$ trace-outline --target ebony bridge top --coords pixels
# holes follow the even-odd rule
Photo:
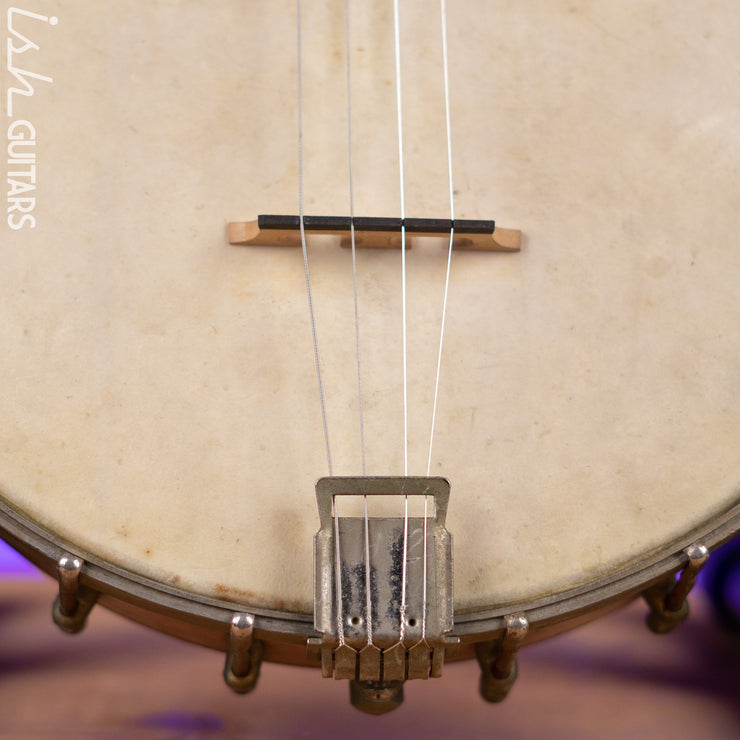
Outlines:
[[[406,246],[410,247],[417,237],[448,237],[453,232],[453,249],[489,251],[519,251],[521,243],[521,231],[496,227],[494,220],[440,219],[313,216],[305,215],[303,219],[303,230],[311,235],[318,234],[340,236],[342,246],[350,246],[353,225],[356,247],[400,248],[402,241],[402,226],[406,234]],[[275,246],[301,246],[301,228],[300,217],[296,215],[261,215],[254,221],[229,223],[229,242],[236,245]]]

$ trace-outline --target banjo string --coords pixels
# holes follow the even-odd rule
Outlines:
[[[363,478],[366,474],[363,395],[360,348],[360,332],[356,248],[356,244],[354,220],[354,190],[353,167],[352,122],[351,61],[350,38],[350,11],[349,0],[345,0],[346,75],[347,120],[348,140],[348,176],[350,219],[350,232],[352,261],[355,345],[358,397],[360,449],[361,455],[361,467]]]
[[[393,0],[395,65],[401,232],[401,271],[403,394],[404,421],[403,425],[404,475],[408,477],[408,413],[406,243],[402,98],[400,40],[399,0]],[[333,470],[327,418],[310,275],[304,218],[303,153],[301,0],[296,0],[297,26],[297,82],[299,213],[300,234],[322,422],[329,475],[333,476]],[[355,336],[360,425],[360,440],[363,477],[366,473],[359,329],[359,321],[352,160],[351,78],[349,20],[349,1],[345,0],[346,65],[348,124],[350,223],[352,253]],[[435,385],[427,473],[430,472],[449,284],[451,257],[454,234],[454,217],[449,99],[449,83],[445,0],[441,0],[442,43],[451,224]],[[399,641],[403,643],[406,627],[408,560],[408,533],[409,527],[408,494],[404,494],[404,520]],[[337,630],[340,644],[344,644],[343,606],[341,576],[341,563],[337,503],[334,498],[333,509],[336,557]],[[369,553],[369,524],[367,498],[365,494],[364,507],[367,632],[368,644],[372,644],[372,628]],[[423,595],[422,640],[426,632],[427,592],[427,532],[428,498],[425,494],[423,524]]]
[[[298,180],[299,222],[306,288],[312,334],[314,355],[329,477],[333,475],[326,409],[324,395],[314,307],[313,303],[304,220],[303,202],[304,198],[303,179],[303,114],[302,63],[302,33],[301,0],[296,0],[297,32],[297,106],[298,128]],[[341,572],[341,560],[337,504],[335,496],[332,501],[332,509],[334,524],[335,554],[335,592],[337,604],[337,633],[340,645],[345,645]]]
[[[440,331],[431,425],[427,469],[427,477],[431,474],[432,453],[437,410],[444,336],[445,330],[449,287],[454,236],[454,199],[452,157],[450,105],[449,82],[449,71],[447,41],[446,0],[440,0],[442,44],[444,92],[446,129],[449,199],[449,204],[451,227],[448,248],[441,324]]]
[[[303,157],[303,118],[302,111],[303,103],[302,80],[302,45],[301,22],[301,0],[296,0],[297,6],[297,99],[298,135],[298,188],[299,222],[306,288],[309,311],[320,404],[329,477],[333,475],[333,470],[329,438],[326,408],[324,394],[314,308],[312,293],[304,219]]]
[[[395,70],[398,150],[401,229],[401,287],[402,309],[402,348],[403,370],[403,417],[404,476],[408,476],[408,423],[407,380],[407,318],[406,273],[406,245],[404,183],[403,127],[402,104],[402,90],[400,52],[399,0],[393,0]],[[406,625],[408,530],[408,494],[404,494],[404,520],[402,566],[401,601],[399,620],[399,642],[403,643]]]
[[[396,86],[397,128],[399,171],[399,186],[401,229],[401,287],[402,309],[402,348],[403,370],[403,417],[404,476],[408,476],[408,404],[407,381],[407,306],[406,275],[406,244],[404,168],[402,93],[400,43],[399,1],[394,0],[393,4],[394,22],[395,78]]]
[[[348,146],[348,173],[350,218],[350,229],[352,264],[355,333],[355,347],[357,376],[361,467],[363,478],[366,474],[362,375],[361,368],[359,311],[355,229],[354,224],[353,154],[352,149],[352,115],[350,23],[350,7],[349,0],[345,0],[346,79]],[[366,635],[368,645],[373,645],[372,600],[368,502],[368,495],[364,494],[364,531]]]
[[[449,67],[447,37],[447,21],[446,0],[440,0],[440,11],[444,93],[448,174],[450,221],[450,233],[447,254],[445,282],[434,393],[427,468],[427,477],[430,477],[435,425],[439,391],[444,336],[445,330],[454,234],[454,194],[452,160],[452,146],[449,83]],[[424,496],[422,596],[423,600],[422,623],[422,641],[426,639],[427,609],[428,544],[427,540],[428,528],[428,496]]]

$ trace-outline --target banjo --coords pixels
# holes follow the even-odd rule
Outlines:
[[[739,17],[732,3],[663,0],[441,3],[311,3],[223,0],[218,4],[149,0],[114,3],[38,0],[20,7],[7,3],[7,221],[2,242],[0,536],[60,583],[53,618],[64,630],[78,631],[96,602],[149,626],[226,653],[224,678],[236,692],[253,690],[263,661],[308,665],[349,683],[353,704],[375,714],[399,706],[405,680],[438,677],[449,660],[478,658],[483,698],[500,702],[515,682],[519,647],[580,625],[643,594],[654,631],[668,631],[687,615],[686,596],[710,552],[740,530],[740,347],[738,163],[740,159]]]

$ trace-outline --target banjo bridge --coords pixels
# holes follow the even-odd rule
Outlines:
[[[353,233],[356,247],[383,248],[400,248],[404,241],[408,249],[419,237],[437,237],[449,238],[452,231],[453,249],[459,250],[515,252],[521,249],[521,231],[497,227],[494,220],[390,218],[303,216],[303,232],[307,235],[327,235],[340,237],[342,247],[351,247]],[[301,220],[299,216],[287,215],[260,215],[256,220],[248,222],[231,222],[228,227],[229,241],[231,245],[300,247],[302,243]]]
[[[409,477],[331,477],[318,480],[316,490],[321,526],[314,543],[315,595],[314,628],[323,635],[309,641],[309,656],[321,661],[323,676],[352,680],[352,700],[358,707],[375,713],[393,708],[388,692],[397,694],[405,679],[440,677],[453,620],[451,536],[444,527],[450,484],[443,478]],[[367,700],[385,708],[366,706]],[[384,515],[395,510],[396,516]]]

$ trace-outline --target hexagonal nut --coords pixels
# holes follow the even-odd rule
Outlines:
[[[351,680],[350,685],[350,703],[361,711],[369,714],[378,715],[387,713],[397,708],[402,704],[404,696],[403,691],[403,681],[361,681]]]

